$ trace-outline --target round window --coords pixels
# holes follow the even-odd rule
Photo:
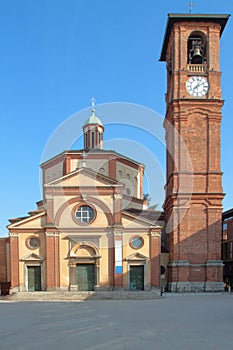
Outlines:
[[[28,248],[33,249],[35,249],[39,247],[40,246],[40,242],[38,238],[34,237],[30,237],[26,242],[26,243],[28,247]]]
[[[94,218],[94,211],[91,207],[86,205],[82,205],[76,210],[75,215],[78,221],[82,223],[90,223]]]
[[[139,249],[140,248],[144,245],[144,241],[142,237],[138,236],[133,236],[135,237],[131,238],[130,243],[131,248],[135,249]]]

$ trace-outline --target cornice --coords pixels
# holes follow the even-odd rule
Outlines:
[[[46,231],[45,233],[46,237],[59,237],[60,236],[60,232],[56,231],[54,232],[50,232]]]

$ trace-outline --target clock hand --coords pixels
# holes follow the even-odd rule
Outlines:
[[[198,90],[199,87],[202,86],[202,82],[197,82],[197,84],[195,88],[195,90]]]

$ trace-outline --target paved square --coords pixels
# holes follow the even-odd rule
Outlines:
[[[232,333],[233,319],[233,295],[190,296],[170,296],[162,299],[152,300],[131,300],[68,302],[0,302],[0,348],[10,350],[48,350],[82,350],[86,349],[91,350],[168,350],[172,349],[207,350],[233,349]]]

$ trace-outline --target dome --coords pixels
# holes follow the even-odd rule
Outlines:
[[[100,119],[95,115],[93,110],[92,109],[92,113],[90,117],[86,120],[85,125],[92,124],[97,124],[101,126],[103,126],[103,125]]]
[[[95,114],[95,100],[93,96],[92,101],[92,112],[91,116],[87,119],[84,125],[85,126],[91,124],[96,124],[102,126],[103,126],[102,122],[101,121]]]

